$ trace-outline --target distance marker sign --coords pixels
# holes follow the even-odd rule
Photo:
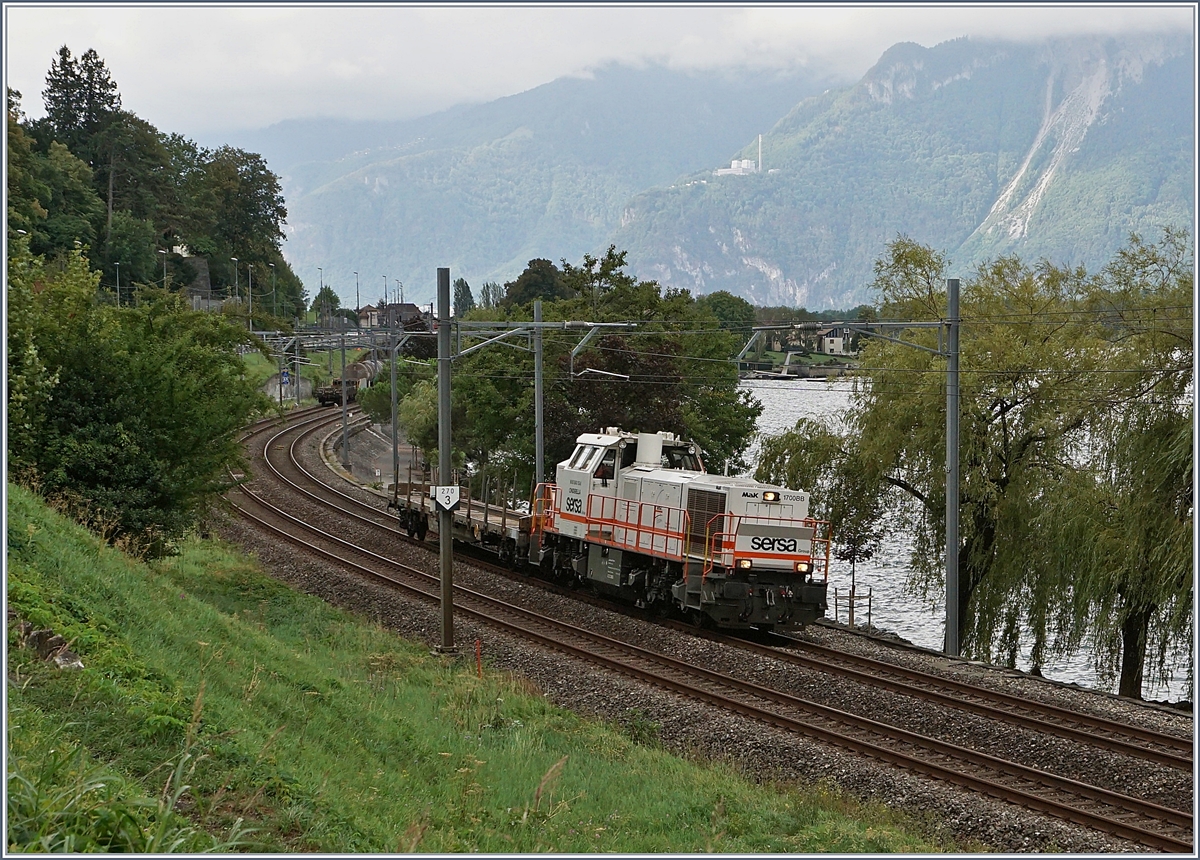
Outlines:
[[[460,488],[456,485],[452,486],[431,486],[431,496],[435,501],[438,507],[446,511],[452,511],[458,506],[460,499]]]

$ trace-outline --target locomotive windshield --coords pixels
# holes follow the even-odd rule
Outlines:
[[[579,445],[573,455],[567,466],[570,470],[591,471],[595,466],[595,461],[602,449],[598,446],[594,445]]]

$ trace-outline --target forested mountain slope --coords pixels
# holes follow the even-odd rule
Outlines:
[[[691,172],[727,162],[747,138],[766,130],[798,102],[830,85],[811,73],[684,73],[653,66],[641,69],[609,67],[588,78],[564,78],[508,98],[399,123],[288,122],[248,137],[282,176],[289,207],[288,254],[296,269],[311,278],[319,265],[344,298],[355,295],[350,271],[360,271],[371,301],[377,297],[382,273],[404,281],[408,300],[429,301],[437,266],[448,266],[474,283],[515,278],[533,257],[576,260],[585,252],[602,247],[631,196]]]
[[[666,189],[646,191],[629,203],[611,240],[628,249],[631,268],[640,276],[698,292],[726,289],[758,304],[847,308],[871,298],[864,288],[886,243],[901,233],[946,252],[962,276],[983,258],[1010,252],[1099,269],[1134,231],[1152,232],[1163,223],[1192,228],[1194,169],[1193,47],[1189,38],[1141,36],[1117,39],[1083,38],[1029,45],[960,39],[927,49],[911,43],[895,45],[855,86],[804,100],[763,138],[765,172],[749,175],[698,173]],[[757,159],[757,141],[748,141],[740,157]]]

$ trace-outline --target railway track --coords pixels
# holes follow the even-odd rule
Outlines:
[[[775,637],[786,641],[787,647],[773,647],[734,637],[700,631],[697,635],[817,671],[832,673],[889,691],[919,698],[1002,722],[1189,772],[1193,770],[1193,750],[1191,740],[1122,723],[1042,702],[1035,702],[992,689],[854,654],[787,636]]]
[[[456,611],[516,635],[620,673],[775,726],[993,797],[1161,850],[1191,851],[1192,815],[1048,773],[806,700],[606,637],[456,586]],[[792,652],[735,639],[734,646],[761,650],[773,658],[803,663],[822,672],[834,671],[890,691],[933,698],[980,713],[1090,744],[1103,735],[1114,750],[1180,768],[1189,750],[1165,751],[1177,738],[1139,737],[1126,726],[1099,726],[1070,711],[1057,715],[1058,723],[1048,722],[1047,710],[1021,701],[996,704],[994,691],[919,673],[833,651]],[[435,602],[438,598],[438,579],[305,524],[243,487],[234,501],[241,514],[263,528],[312,552]],[[338,418],[325,415],[296,414],[282,432],[265,425],[246,438],[268,437],[261,449],[262,459],[278,480],[317,503],[399,537],[394,520],[387,513],[324,484],[300,465],[296,447]]]

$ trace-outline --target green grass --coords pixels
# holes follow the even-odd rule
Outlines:
[[[243,354],[246,378],[256,387],[262,387],[274,375],[278,372],[278,363],[256,351]]]
[[[241,838],[239,827],[251,826],[251,850],[369,852],[921,852],[938,850],[885,808],[862,808],[824,789],[755,785],[725,766],[692,763],[669,755],[656,744],[657,727],[633,711],[627,728],[604,725],[555,708],[514,677],[436,658],[419,646],[263,576],[252,561],[215,542],[188,541],[178,556],[150,565],[134,562],[46,508],[30,492],[8,486],[8,601],[21,617],[65,635],[86,666],[82,671],[58,671],[21,646],[11,624],[9,666],[10,844],[13,840],[13,772],[50,794],[74,791],[114,773],[114,796],[90,792],[103,802],[130,803],[144,829],[153,832],[174,808],[201,832],[168,829],[158,844],[193,851]],[[71,750],[62,763],[46,752]],[[66,826],[30,826],[24,833]]]

